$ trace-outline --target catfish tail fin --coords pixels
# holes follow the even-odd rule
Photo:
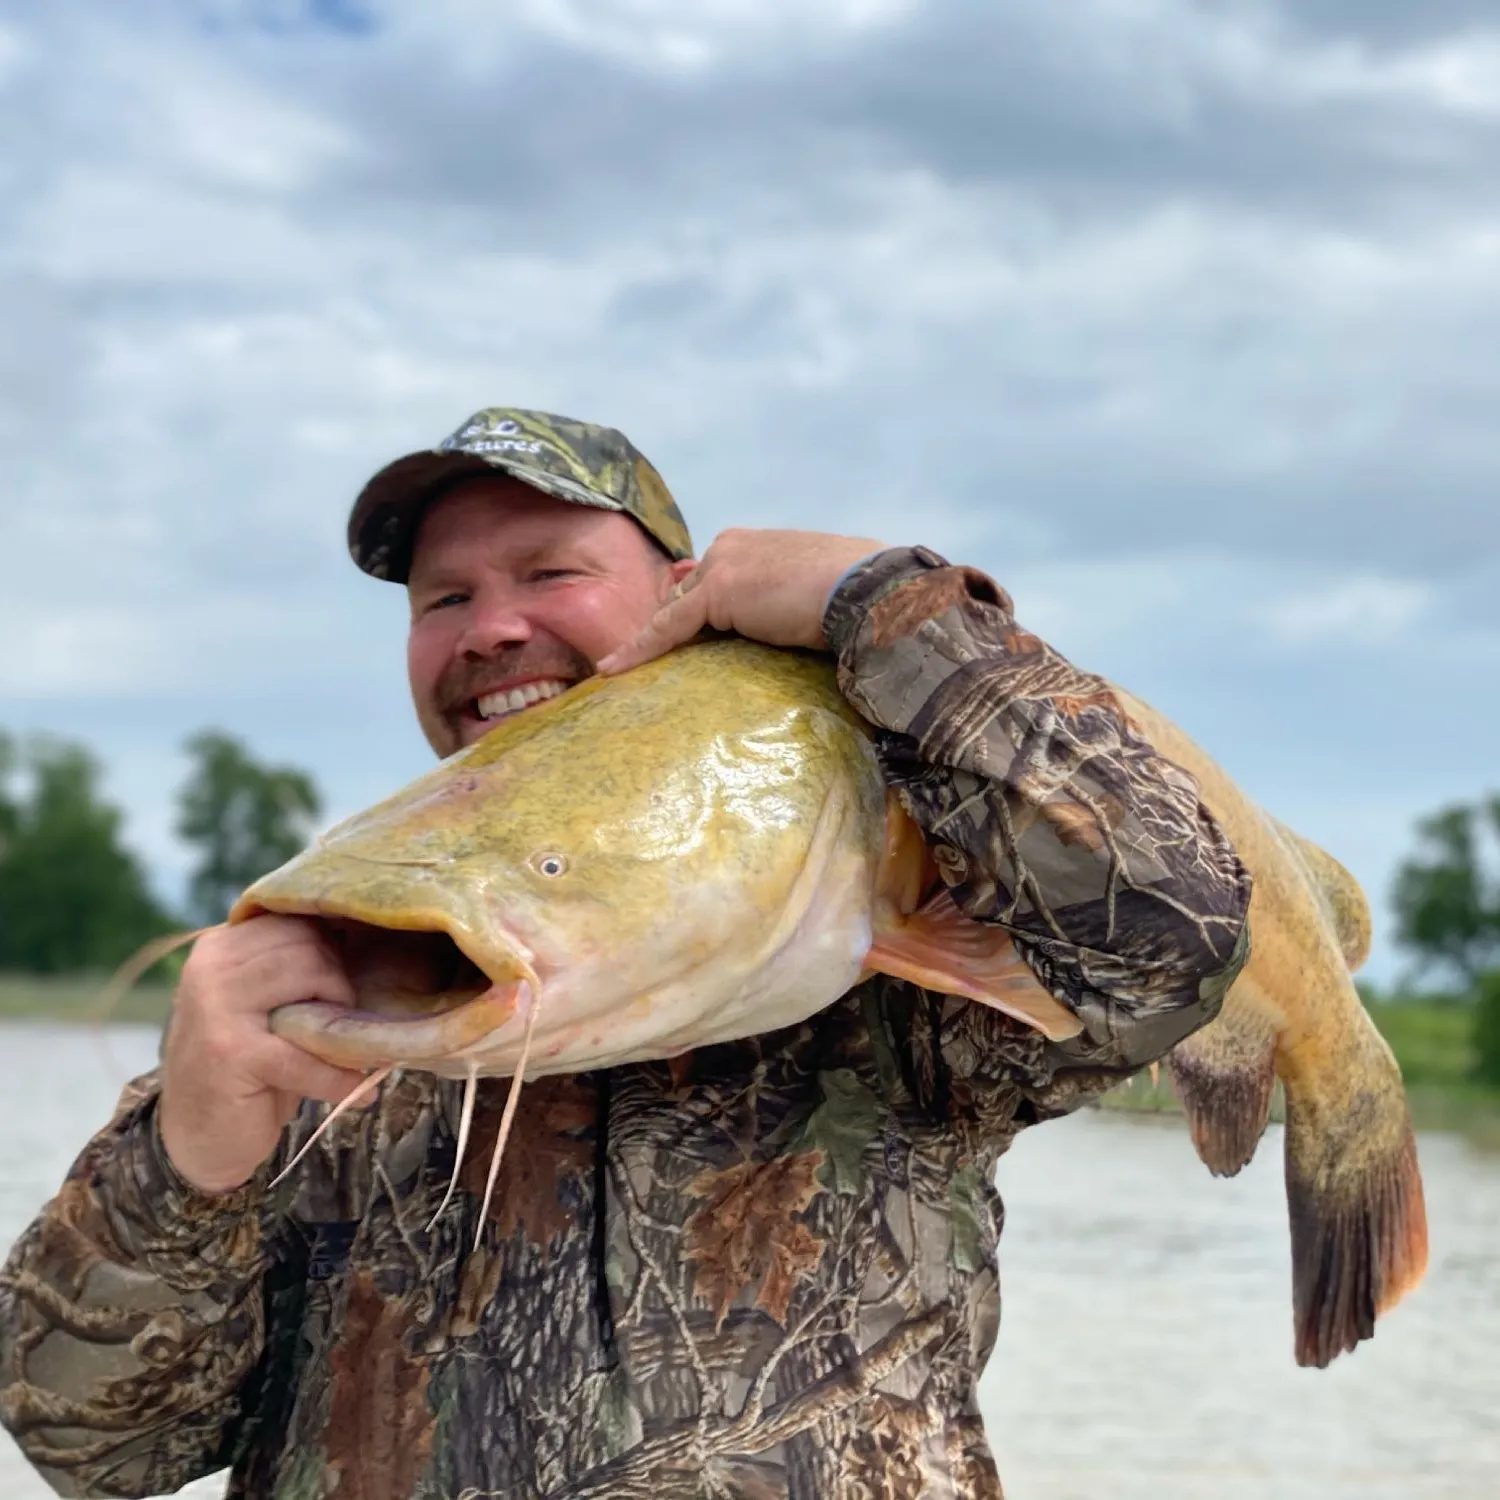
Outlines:
[[[1339,1101],[1336,1110],[1307,1097],[1295,1081],[1288,1083],[1285,1164],[1292,1246],[1295,1355],[1298,1365],[1322,1367],[1373,1334],[1376,1320],[1422,1280],[1428,1260],[1428,1238],[1423,1189],[1412,1126],[1393,1059],[1383,1085],[1364,1088],[1353,1102]]]

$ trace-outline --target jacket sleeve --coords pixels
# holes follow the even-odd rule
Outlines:
[[[1118,697],[1104,679],[1081,671],[1016,623],[1008,595],[983,574],[918,547],[880,552],[846,574],[829,599],[824,624],[847,698],[873,726],[886,776],[925,835],[956,904],[969,917],[1003,926],[1042,984],[1081,1019],[1084,1031],[1073,1040],[1031,1047],[1039,1084],[1058,1076],[1057,1103],[1092,1076],[1102,1088],[1159,1057],[1214,1016],[1248,953],[1250,876],[1200,799],[1194,777],[1160,755],[1130,727]],[[979,1037],[991,1040],[1016,1023],[957,1001],[949,1010],[971,1016]]]
[[[267,1168],[234,1193],[211,1197],[196,1191],[177,1174],[160,1143],[155,1120],[156,1078],[151,1073],[127,1086],[113,1119],[83,1150],[59,1191],[19,1240],[0,1274],[0,1421],[59,1495],[155,1496],[224,1466],[244,1384],[263,1348],[262,1276],[267,1262],[261,1214]]]

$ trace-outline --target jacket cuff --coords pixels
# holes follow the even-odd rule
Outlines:
[[[206,1193],[186,1180],[172,1162],[161,1139],[157,1112],[158,1096],[154,1090],[117,1118],[114,1131],[115,1161],[110,1175],[118,1186],[107,1202],[112,1228],[123,1250],[146,1261],[190,1252],[204,1253],[221,1264],[235,1260],[258,1261],[261,1210],[265,1200],[269,1166],[264,1164],[250,1180],[223,1195]]]
[[[953,565],[931,549],[919,546],[889,548],[859,562],[838,581],[826,605],[823,621],[824,637],[841,663],[846,664],[872,609],[901,592],[911,594],[891,612],[900,618],[900,634],[913,634],[926,619],[939,617],[953,602],[955,594],[1000,607],[1007,615],[1014,609],[1009,594],[978,569]]]

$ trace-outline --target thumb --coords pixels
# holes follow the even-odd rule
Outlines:
[[[602,675],[615,675],[647,662],[692,639],[703,628],[707,618],[707,590],[699,588],[690,590],[664,604],[635,637],[601,659],[595,669]]]

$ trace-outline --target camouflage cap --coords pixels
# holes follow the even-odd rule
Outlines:
[[[416,527],[427,503],[454,481],[499,471],[559,499],[626,514],[633,518],[674,560],[692,557],[692,541],[677,505],[656,470],[618,430],[537,411],[495,406],[476,413],[434,449],[410,453],[383,468],[362,488],[349,517],[348,536],[349,551],[360,568],[378,579],[406,582]]]

